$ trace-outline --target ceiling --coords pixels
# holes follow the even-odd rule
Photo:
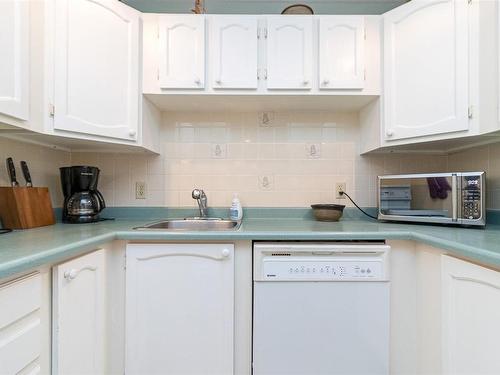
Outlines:
[[[299,3],[307,4],[313,8],[316,14],[381,14],[402,4],[409,0],[313,0],[309,1],[305,0],[288,1],[284,0],[205,0],[205,6],[207,13],[214,14],[279,14],[287,6]],[[156,13],[189,13],[194,6],[194,0],[120,0],[123,2],[143,12]]]

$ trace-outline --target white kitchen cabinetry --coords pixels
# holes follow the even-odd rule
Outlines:
[[[312,69],[313,61],[313,19],[309,16],[269,16],[267,19],[267,89],[297,89],[310,90],[312,87],[313,73]]]
[[[69,374],[73,373],[90,374],[104,374],[106,370],[105,346],[106,342],[105,328],[106,316],[106,299],[105,250],[98,250],[91,253],[61,264],[53,268],[53,342],[52,365],[54,374]]]
[[[159,41],[160,45],[159,78],[160,87],[165,88],[181,89],[190,88],[201,89],[205,87],[205,16],[201,15],[163,15],[159,17]]]
[[[0,113],[23,120],[28,120],[29,116],[29,29],[29,2],[22,0],[2,0],[0,3],[0,49],[2,52],[0,59]]]
[[[216,375],[233,374],[234,304],[234,246],[230,244],[128,244],[126,256],[126,374],[133,374],[211,374]]]
[[[468,39],[468,2],[461,0],[415,0],[402,5],[384,14],[384,88],[383,92],[384,112],[384,136],[386,140],[392,140],[464,131],[469,128]]]
[[[257,89],[258,49],[258,20],[256,16],[218,16],[212,18],[210,27],[211,41],[209,45],[212,68],[212,87],[218,89]]]
[[[41,372],[40,358],[42,353],[41,314],[42,284],[40,275],[36,273],[0,285],[0,374],[37,374]]]
[[[500,359],[498,355],[498,337],[500,337],[500,321],[499,317],[500,305],[500,272],[447,256],[442,256],[443,333],[443,369],[445,374],[500,374]]]
[[[54,7],[54,75],[54,130],[77,133],[82,137],[89,135],[136,141],[138,136],[140,91],[140,53],[139,49],[140,29],[140,13],[118,1],[110,0],[55,0]]]
[[[364,16],[320,16],[319,21],[319,89],[362,89],[364,86],[364,47],[365,41]]]

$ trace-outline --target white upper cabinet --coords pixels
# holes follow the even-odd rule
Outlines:
[[[312,31],[313,27],[313,18],[310,16],[269,16],[267,19],[267,89],[311,89],[313,77],[312,67],[313,63],[313,35]]]
[[[205,16],[201,15],[163,15],[159,17],[159,38],[160,42],[159,81],[161,88],[185,89],[191,88],[196,88],[200,89],[205,87]]]
[[[0,3],[0,49],[1,53],[0,60],[0,113],[23,120],[27,120],[29,116],[29,99],[28,95],[29,79],[29,2],[24,0],[2,0]]]
[[[448,256],[442,255],[442,264],[443,338],[443,374],[500,374],[500,358],[498,354],[498,338],[500,334],[500,321],[499,317],[500,305],[500,272],[496,271]]]
[[[105,332],[106,313],[105,278],[105,250],[99,250],[94,252],[66,262],[53,268],[53,374],[104,374],[106,357],[105,352],[105,345],[106,341]]]
[[[384,89],[383,93],[384,107],[384,128],[386,140],[399,139],[467,130],[469,125],[468,112],[468,3],[464,0],[413,0],[384,14]]]
[[[139,374],[197,374],[234,375],[234,244],[128,244],[126,256],[126,366],[125,371],[128,375]]]
[[[364,16],[320,16],[319,21],[319,85],[320,89],[362,89],[364,85]]]
[[[258,84],[257,80],[258,58],[258,21],[256,16],[218,16],[212,18],[210,27],[211,41],[209,46],[210,50],[212,70],[212,87],[219,89],[256,89]]]
[[[139,59],[140,13],[116,0],[55,0],[55,50],[54,128],[58,130],[129,140],[137,140],[139,117],[139,104],[140,70]]]

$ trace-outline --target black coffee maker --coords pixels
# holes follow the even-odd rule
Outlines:
[[[98,180],[100,171],[97,167],[83,166],[74,166],[70,167],[64,167],[60,168],[61,181],[64,200],[62,220],[66,223],[87,223],[100,221],[99,213],[105,208],[105,202],[103,196],[97,189]]]

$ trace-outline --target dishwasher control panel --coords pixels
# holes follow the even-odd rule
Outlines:
[[[253,258],[254,262],[253,280],[269,282],[280,281],[389,281],[389,259],[390,247],[384,243],[352,243],[330,242],[263,242],[254,244]]]
[[[383,265],[380,260],[327,260],[305,259],[289,260],[268,258],[263,260],[262,274],[263,280],[322,280],[326,281],[331,280],[376,279],[380,279],[384,277]]]

